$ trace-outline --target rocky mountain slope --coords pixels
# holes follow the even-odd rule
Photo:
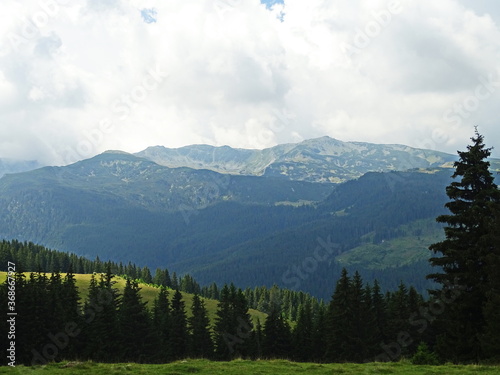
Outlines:
[[[217,147],[205,145],[194,145],[173,149],[160,146],[150,147],[136,155],[153,161],[161,165],[172,167],[187,167],[197,169],[208,169],[216,172],[243,175],[269,176],[301,181],[337,183],[359,177],[368,171],[401,171],[417,168],[450,167],[456,156],[436,151],[417,149],[401,145],[384,145],[356,142],[343,142],[326,136],[320,138],[307,140],[296,144],[285,144],[261,150],[236,149],[227,146]]]

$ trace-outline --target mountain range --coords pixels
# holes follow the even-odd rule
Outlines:
[[[273,284],[307,291],[319,297],[328,298],[342,266],[360,270],[368,281],[377,277],[385,287],[392,287],[403,279],[423,290],[430,285],[421,276],[428,271],[429,244],[442,238],[442,229],[433,219],[444,211],[445,187],[451,180],[453,155],[396,145],[378,145],[340,141],[324,137],[295,144],[283,145],[264,150],[247,150],[197,145],[174,149],[151,147],[135,155],[117,151],[110,151],[65,167],[46,167],[22,173],[8,174],[0,179],[0,238],[26,240],[85,256],[159,267],[182,273],[189,272],[202,284],[232,282],[242,287]],[[498,160],[492,160],[492,168],[499,168]]]
[[[205,145],[194,145],[173,149],[160,146],[150,147],[135,155],[143,157],[170,168],[185,167],[196,169],[207,169],[221,173],[270,177],[277,177],[300,181],[338,183],[362,176],[364,173],[376,171],[384,172],[393,170],[400,171],[417,168],[450,167],[457,157],[441,152],[413,148],[402,145],[383,145],[358,142],[343,142],[326,136],[321,138],[311,139],[295,144],[284,144],[261,150],[235,149],[227,146],[217,147]]]

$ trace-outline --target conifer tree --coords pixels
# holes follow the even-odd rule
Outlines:
[[[351,282],[346,269],[343,268],[340,279],[337,282],[335,290],[328,308],[327,319],[326,356],[328,360],[333,362],[346,361],[349,356],[345,348],[345,343],[349,341],[352,330],[350,318],[350,284]]]
[[[430,249],[437,255],[430,259],[431,265],[441,268],[442,272],[431,273],[428,277],[442,285],[443,289],[453,289],[460,292],[455,301],[447,306],[441,320],[446,332],[440,336],[439,353],[448,359],[464,361],[469,360],[478,361],[484,356],[480,340],[484,334],[486,322],[484,309],[488,304],[494,282],[491,277],[488,264],[493,259],[492,254],[499,253],[491,236],[491,223],[494,222],[496,208],[500,201],[500,193],[489,170],[490,163],[486,160],[491,155],[491,148],[485,148],[484,137],[476,129],[475,134],[471,139],[472,143],[465,152],[458,152],[459,160],[454,163],[455,171],[452,176],[455,180],[445,189],[450,201],[445,205],[451,213],[439,216],[436,220],[441,223],[445,223],[445,240],[431,245]],[[433,295],[438,295],[440,291],[434,291]]]
[[[182,299],[182,295],[179,290],[176,290],[172,299],[171,306],[171,313],[170,317],[171,321],[170,340],[170,348],[173,359],[176,360],[183,358],[188,354],[188,342],[187,321],[184,301]]]
[[[251,338],[252,342],[252,345],[250,353],[251,358],[255,360],[256,359],[260,359],[262,356],[262,347],[263,335],[261,323],[259,318],[257,318],[257,321],[252,332]]]
[[[171,288],[175,290],[180,289],[178,278],[176,272],[173,272],[171,280]]]
[[[408,289],[404,283],[400,282],[398,290],[389,294],[389,299],[387,300],[388,316],[389,320],[388,324],[389,328],[389,337],[397,337],[399,332],[407,331],[409,324],[408,320],[410,315]]]
[[[147,284],[151,284],[153,280],[150,269],[146,266],[144,266],[141,271],[140,276],[140,280],[141,278],[143,282]]]
[[[172,356],[170,344],[171,318],[170,305],[168,298],[168,292],[165,287],[161,287],[158,296],[154,301],[153,310],[153,325],[158,338],[158,347],[155,351],[159,362],[165,362],[171,360]]]
[[[298,318],[292,336],[294,360],[301,361],[310,361],[313,355],[313,344],[312,340],[313,328],[313,320],[310,302],[305,303],[300,305],[298,314]]]
[[[264,358],[290,358],[292,344],[292,340],[289,323],[288,323],[281,313],[279,306],[273,305],[266,319],[263,331],[263,339],[262,350]]]
[[[189,342],[189,353],[191,357],[198,358],[213,358],[213,344],[210,332],[210,322],[208,317],[208,313],[204,304],[204,302],[196,293],[193,297],[193,302],[191,310],[193,315],[188,320],[188,329],[190,333]]]
[[[152,345],[152,328],[149,314],[146,308],[146,302],[142,302],[142,298],[139,293],[141,289],[137,281],[127,278],[120,305],[118,317],[119,327],[119,340],[115,340],[120,349],[119,353],[123,361],[143,362],[151,358],[153,349]]]
[[[32,272],[26,286],[26,298],[24,307],[24,311],[19,308],[19,313],[23,318],[23,322],[18,326],[25,325],[27,334],[29,331],[29,341],[33,347],[41,350],[46,343],[49,332],[49,321],[51,317],[49,313],[50,309],[48,302],[48,279],[45,273],[38,272],[34,273]],[[50,360],[54,358],[46,358]]]
[[[387,334],[387,308],[386,301],[384,297],[381,292],[380,286],[377,280],[375,280],[374,285],[372,289],[372,302],[374,317],[374,325],[375,343],[379,344],[386,341],[388,337]]]
[[[65,329],[69,323],[72,327],[76,327],[74,332],[79,333],[83,324],[80,314],[81,307],[80,304],[80,298],[76,281],[73,271],[73,265],[69,264],[67,273],[64,277],[61,293],[61,300],[64,301],[63,320],[65,323]],[[65,353],[68,353],[64,357],[68,359],[76,359],[81,351],[81,338],[77,333],[75,336],[71,336]]]
[[[350,289],[349,316],[351,331],[349,339],[345,344],[346,356],[349,361],[358,362],[362,362],[366,360],[372,352],[374,344],[374,334],[373,336],[374,318],[371,303],[371,288],[364,288],[362,278],[358,271],[356,271],[351,282]]]
[[[235,338],[234,333],[233,311],[230,292],[227,284],[225,284],[220,292],[220,300],[218,304],[218,308],[216,314],[216,318],[214,330],[215,357],[219,360],[230,360],[234,352]]]
[[[84,328],[85,341],[85,356],[90,359],[97,361],[111,362],[119,360],[120,354],[117,341],[119,331],[118,320],[119,295],[118,290],[114,287],[115,281],[113,280],[114,276],[111,271],[109,263],[106,267],[106,273],[99,276],[98,282],[94,273],[90,282],[88,298],[84,306],[84,319],[86,324]]]
[[[58,270],[51,274],[47,287],[47,299],[48,297],[47,305],[49,310],[47,316],[50,316],[51,318],[46,327],[51,333],[57,332],[62,329],[64,329],[64,312],[65,302],[62,298],[63,284],[61,275]]]
[[[317,311],[313,319],[313,330],[311,335],[312,345],[311,351],[312,353],[312,360],[317,362],[321,362],[325,360],[327,343],[327,332],[328,328],[327,319],[327,307],[322,300],[321,303],[318,307]]]

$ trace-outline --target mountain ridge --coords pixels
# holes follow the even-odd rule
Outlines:
[[[267,177],[271,176],[293,180],[328,183],[340,183],[354,178],[358,178],[366,172],[377,171],[405,170],[417,168],[450,167],[457,158],[453,155],[437,151],[413,148],[409,146],[397,144],[376,144],[364,142],[345,142],[326,136],[295,143],[283,144],[260,150],[252,149],[232,148],[228,146],[193,145],[176,148],[169,148],[162,146],[153,146],[134,154],[168,167],[187,167],[195,169],[207,169],[222,173],[262,176]]]

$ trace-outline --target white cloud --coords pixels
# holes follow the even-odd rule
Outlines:
[[[402,0],[395,6],[393,1],[364,1],[290,0],[267,7],[256,0],[221,0],[201,2],[195,0],[147,1],[126,0],[73,2],[58,0],[16,2],[5,0],[0,6],[0,157],[37,159],[45,163],[65,164],[112,148],[134,152],[156,143],[174,147],[195,143],[258,148],[325,135],[340,139],[385,143],[400,143],[452,152],[464,148],[477,123],[491,146],[500,138],[496,115],[500,89],[498,63],[500,55],[500,5],[492,1],[444,0],[435,3]],[[490,82],[486,91],[477,89],[485,80]]]

